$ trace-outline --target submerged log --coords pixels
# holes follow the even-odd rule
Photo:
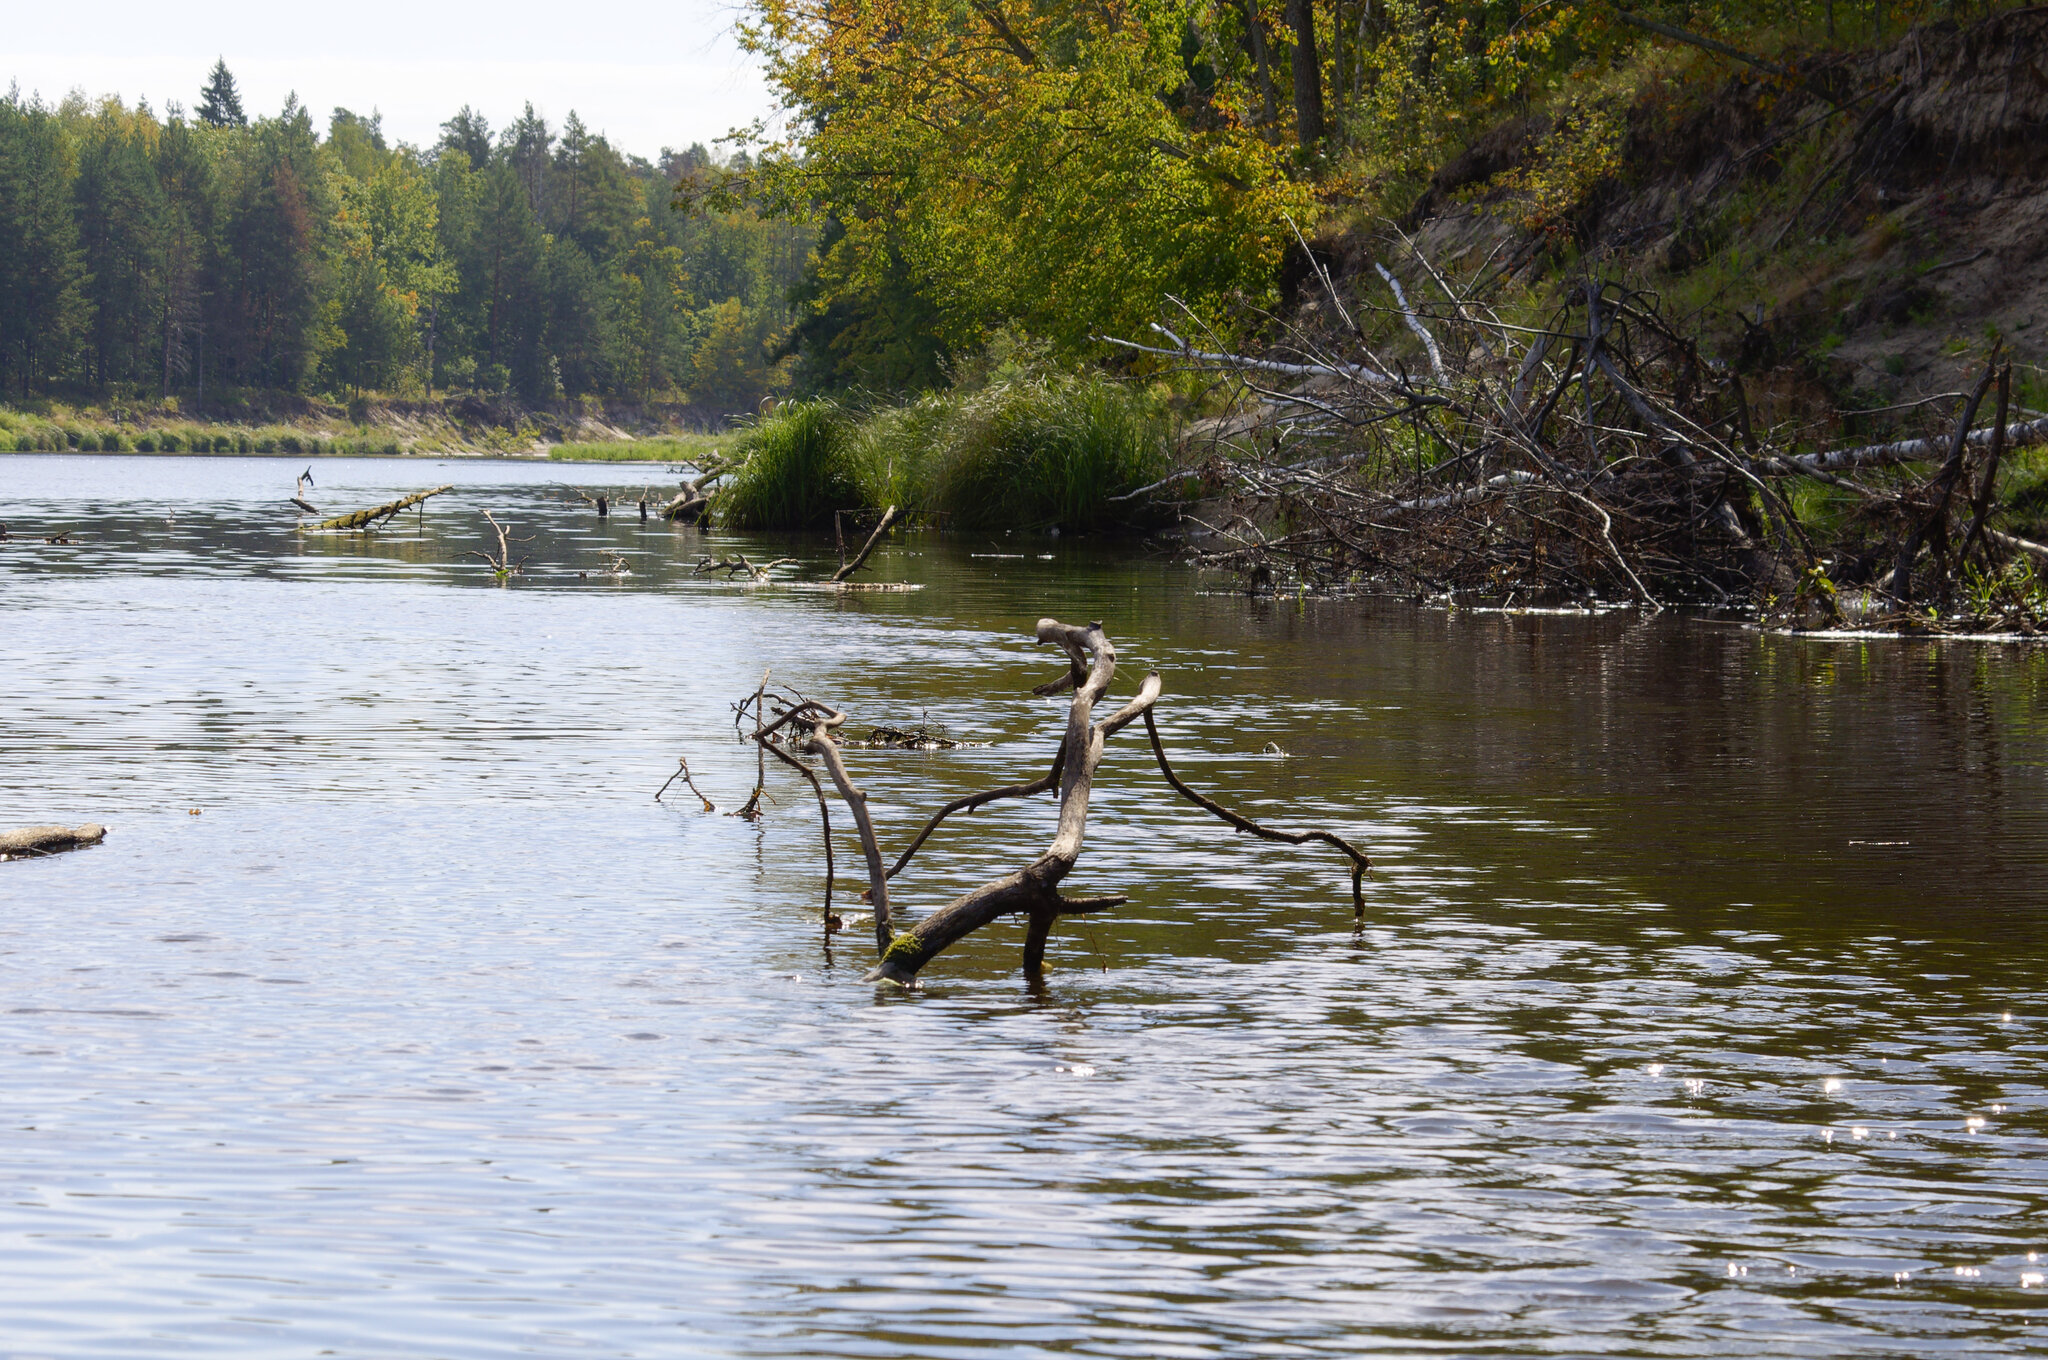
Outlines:
[[[445,484],[428,490],[415,493],[393,502],[329,519],[307,527],[310,531],[367,529],[377,522],[391,518],[404,510],[419,504],[431,497],[452,490],[454,484]]]
[[[108,830],[100,824],[89,823],[75,827],[52,825],[35,826],[0,833],[0,861],[41,857],[102,842]]]

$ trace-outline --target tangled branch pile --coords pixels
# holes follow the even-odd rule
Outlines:
[[[1872,618],[1953,605],[1967,568],[1978,582],[1996,576],[2014,552],[2048,556],[2048,549],[1989,525],[1991,484],[2004,451],[2048,441],[2048,418],[2009,425],[2004,384],[1995,421],[1979,429],[1976,414],[1998,374],[1990,367],[1946,433],[1856,448],[1805,450],[1792,429],[1761,429],[1741,381],[1663,314],[1655,294],[1593,277],[1576,286],[1536,325],[1507,321],[1494,293],[1504,271],[1458,282],[1411,253],[1434,305],[1412,305],[1395,274],[1377,266],[1396,302],[1379,316],[1344,302],[1325,268],[1316,265],[1336,323],[1318,335],[1296,326],[1273,354],[1256,356],[1204,350],[1159,326],[1165,345],[1110,342],[1218,376],[1238,413],[1195,427],[1191,471],[1210,498],[1189,508],[1198,556],[1266,583],[1285,574],[1316,590],[1358,585],[1536,601],[1632,598],[1642,603],[1755,603],[1810,624],[1837,621],[1842,586],[1870,586]],[[1823,540],[1795,512],[1789,490],[1803,480],[1847,492],[1861,502],[1849,533]],[[1413,337],[1418,372],[1382,356],[1389,317]]]

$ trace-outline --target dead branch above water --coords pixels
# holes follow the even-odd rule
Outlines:
[[[1048,774],[1040,779],[957,798],[931,817],[893,865],[885,870],[866,802],[845,767],[838,734],[846,720],[844,712],[796,693],[769,691],[768,680],[734,706],[736,727],[752,715],[752,730],[744,735],[757,749],[805,772],[818,796],[827,854],[826,920],[829,934],[832,863],[829,814],[820,785],[794,754],[799,751],[821,756],[836,789],[853,812],[868,868],[880,961],[867,979],[912,986],[922,968],[955,942],[1005,916],[1024,915],[1028,923],[1024,962],[1027,975],[1039,976],[1050,931],[1061,916],[1101,911],[1128,901],[1123,895],[1070,899],[1058,890],[1080,858],[1093,783],[1108,739],[1142,716],[1161,770],[1174,791],[1241,831],[1294,846],[1318,841],[1339,849],[1351,862],[1355,922],[1363,924],[1362,879],[1370,860],[1347,839],[1327,831],[1288,832],[1268,828],[1193,791],[1172,771],[1151,716],[1164,685],[1159,671],[1148,673],[1136,696],[1103,718],[1094,715],[1116,674],[1116,651],[1100,623],[1076,626],[1040,619],[1036,632],[1039,642],[1060,646],[1069,664],[1063,676],[1034,691],[1045,696],[1072,690],[1065,728]],[[982,886],[899,932],[892,931],[888,885],[949,816],[998,800],[1032,796],[1058,787],[1060,801],[1057,829],[1050,847],[1025,866]],[[759,811],[760,783],[741,814]],[[681,762],[676,776],[689,781],[688,765]]]
[[[899,514],[898,507],[891,505],[885,510],[875,528],[857,554],[850,562],[843,562],[831,578],[834,583],[844,582],[862,567],[883,535],[896,521]]]

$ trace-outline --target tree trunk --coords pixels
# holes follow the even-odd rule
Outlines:
[[[1295,37],[1292,58],[1292,66],[1298,142],[1305,149],[1314,149],[1324,138],[1324,119],[1320,61],[1316,41],[1312,0],[1288,0],[1286,15]]]
[[[1259,122],[1261,126],[1271,125],[1277,117],[1277,97],[1271,74],[1268,45],[1266,41],[1263,21],[1259,16],[1257,0],[1244,0],[1248,44],[1255,63],[1256,76],[1262,103]]]

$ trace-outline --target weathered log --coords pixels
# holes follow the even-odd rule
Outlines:
[[[710,503],[708,485],[727,471],[726,464],[714,463],[700,471],[695,479],[683,482],[680,493],[661,509],[661,513],[664,519],[674,522],[699,522],[707,515]]]
[[[1991,539],[2007,547],[2039,558],[2048,559],[2048,546],[2008,533],[1994,529],[1987,528],[1984,532]]]
[[[1385,265],[1376,262],[1375,267],[1392,292],[1407,326],[1420,340],[1430,360],[1433,375],[1440,385],[1447,382],[1441,351],[1434,336],[1424,325],[1409,303],[1397,278]]]
[[[727,572],[729,581],[745,571],[755,582],[767,582],[771,580],[769,573],[775,567],[795,564],[796,559],[790,558],[777,559],[764,563],[753,563],[742,553],[730,558],[714,559],[706,553],[693,569],[693,575],[722,570]]]
[[[1759,471],[1795,476],[1811,473],[1929,461],[1944,456],[1953,436],[1946,435],[1771,459],[1759,465]],[[2002,426],[2004,447],[2008,452],[2048,442],[2048,418]],[[1969,432],[1966,443],[1970,449],[1988,449],[2000,431],[1986,426]]]
[[[104,839],[108,829],[101,824],[90,823],[74,827],[51,825],[34,826],[0,833],[0,861],[41,857],[98,843]]]
[[[433,496],[453,490],[453,484],[445,484],[428,490],[415,493],[393,502],[329,519],[306,527],[310,531],[367,529],[376,522],[390,518],[405,510],[421,503]]]

